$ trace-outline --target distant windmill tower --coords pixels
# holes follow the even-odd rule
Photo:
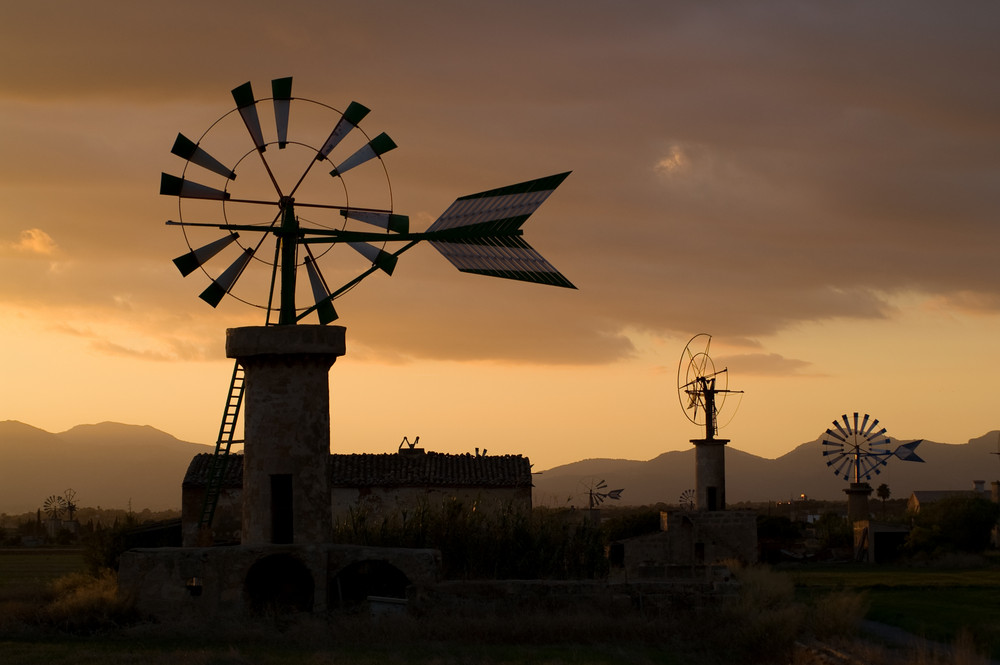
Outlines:
[[[868,500],[873,490],[867,481],[879,474],[890,458],[894,456],[906,461],[924,462],[914,451],[923,440],[915,440],[900,444],[892,452],[888,448],[891,442],[886,435],[886,427],[878,428],[879,421],[868,414],[861,416],[855,411],[851,419],[844,413],[839,420],[833,420],[833,429],[827,429],[821,440],[823,457],[829,457],[825,464],[832,468],[835,474],[850,482],[849,488],[844,491],[848,496],[848,517],[851,522],[869,519]]]
[[[725,446],[730,440],[716,438],[719,426],[718,416],[730,394],[742,394],[742,391],[729,390],[727,367],[717,371],[709,353],[712,336],[702,333],[691,338],[680,358],[677,383],[679,400],[685,414],[692,423],[705,426],[705,438],[691,440],[696,450],[696,505],[699,510],[715,511],[725,509]]]

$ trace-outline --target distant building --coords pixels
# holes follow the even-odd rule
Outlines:
[[[974,480],[972,490],[917,490],[911,493],[907,503],[907,510],[911,513],[915,514],[920,512],[921,506],[936,502],[946,498],[957,497],[978,497],[988,500],[996,501],[997,497],[992,497],[987,492],[985,488],[985,481],[979,480]]]
[[[490,512],[499,510],[530,511],[532,486],[529,458],[518,455],[493,456],[464,454],[460,455],[427,452],[418,448],[404,448],[394,454],[334,454],[329,457],[332,514],[335,526],[355,514],[363,514],[367,517],[398,515],[423,505],[433,509],[448,501],[457,501],[470,508]],[[222,486],[213,521],[215,542],[239,542],[242,514],[243,455],[231,454],[224,469]],[[182,525],[184,546],[197,545],[198,528],[212,454],[195,455],[182,482]]]

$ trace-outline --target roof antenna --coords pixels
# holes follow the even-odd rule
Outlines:
[[[413,444],[409,442],[407,437],[404,436],[398,448],[399,452],[403,450],[403,445],[406,444],[410,450],[413,450],[419,441],[419,436],[415,437]]]

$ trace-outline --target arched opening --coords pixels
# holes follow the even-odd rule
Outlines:
[[[245,579],[245,588],[250,610],[253,614],[283,614],[295,612],[311,612],[314,604],[314,582],[310,571],[299,559],[287,554],[275,554],[261,559],[251,566]]]
[[[406,575],[393,565],[383,560],[364,560],[351,563],[336,574],[328,586],[328,608],[352,609],[358,607],[370,596],[404,599],[410,582]]]

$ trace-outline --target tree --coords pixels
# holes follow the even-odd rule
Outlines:
[[[886,501],[891,495],[890,489],[886,483],[881,483],[878,487],[876,491],[877,496],[881,499],[882,503],[882,517],[884,521],[886,518],[886,510],[885,505]]]
[[[914,527],[907,541],[908,548],[912,551],[936,552],[941,551],[981,552],[989,547],[991,531],[1000,515],[1000,506],[978,496],[953,496],[922,506],[920,511],[914,518]]]

